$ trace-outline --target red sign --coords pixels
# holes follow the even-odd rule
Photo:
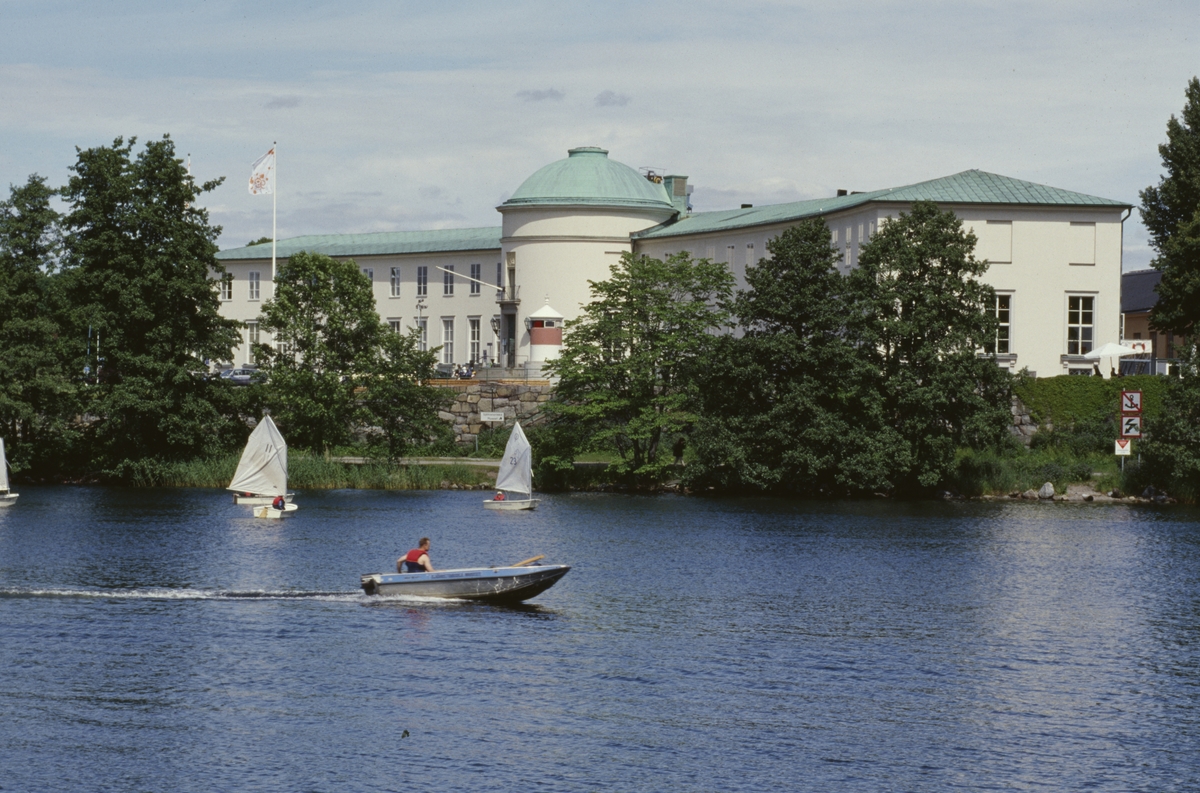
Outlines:
[[[1142,391],[1121,391],[1121,412],[1127,414],[1140,414],[1142,411]]]

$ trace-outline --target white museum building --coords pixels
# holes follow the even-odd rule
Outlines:
[[[975,170],[906,186],[775,205],[692,213],[686,176],[645,174],[609,158],[604,148],[580,147],[534,173],[499,208],[502,224],[486,228],[304,236],[277,241],[277,261],[303,250],[355,261],[372,284],[380,316],[398,332],[419,326],[426,347],[439,347],[442,364],[483,363],[534,374],[560,350],[563,322],[576,316],[590,299],[588,281],[606,280],[611,265],[626,251],[661,258],[680,251],[726,263],[744,289],[746,266],[768,255],[765,244],[797,221],[818,216],[826,222],[849,270],[856,265],[859,249],[884,221],[908,210],[914,201],[929,200],[954,213],[978,236],[976,256],[991,262],[983,279],[995,288],[1000,328],[996,348],[1001,365],[1041,376],[1092,372],[1093,361],[1082,357],[1097,346],[1119,341],[1123,224],[1132,207],[1128,204]],[[235,363],[250,363],[249,342],[258,341],[260,307],[271,295],[271,243],[220,251],[217,256],[228,272],[221,288],[222,314],[247,323]]]

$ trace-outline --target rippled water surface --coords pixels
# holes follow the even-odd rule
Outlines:
[[[1071,790],[1200,790],[1200,513],[1193,510],[1057,504],[802,504],[586,494],[547,497],[537,513],[485,513],[479,493],[310,492],[297,494],[301,509],[284,521],[256,521],[219,490],[147,491],[25,487],[17,506],[0,511],[0,791],[810,790],[814,791]],[[359,573],[384,571],[423,534],[433,538],[433,560],[440,568],[510,563],[539,553],[575,568],[557,585],[522,608],[366,597],[357,589]]]

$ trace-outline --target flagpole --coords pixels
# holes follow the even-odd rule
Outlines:
[[[277,181],[278,165],[277,142],[273,142],[273,149],[275,153],[274,160],[274,177],[275,183],[272,190],[273,201],[272,220],[272,268],[271,272],[272,292],[272,298],[275,298],[276,258],[277,233],[276,228],[276,213],[278,186]]]

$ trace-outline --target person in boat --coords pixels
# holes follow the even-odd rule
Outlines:
[[[272,502],[272,507],[279,511],[283,511],[285,508],[285,498],[281,495],[277,495]]]
[[[397,563],[397,572],[404,573],[435,572],[429,556],[430,541],[429,537],[422,537],[419,542],[418,548],[410,550],[405,556],[400,558]]]
[[[498,491],[495,495],[493,501],[502,501],[506,500],[506,496],[502,491]]]

